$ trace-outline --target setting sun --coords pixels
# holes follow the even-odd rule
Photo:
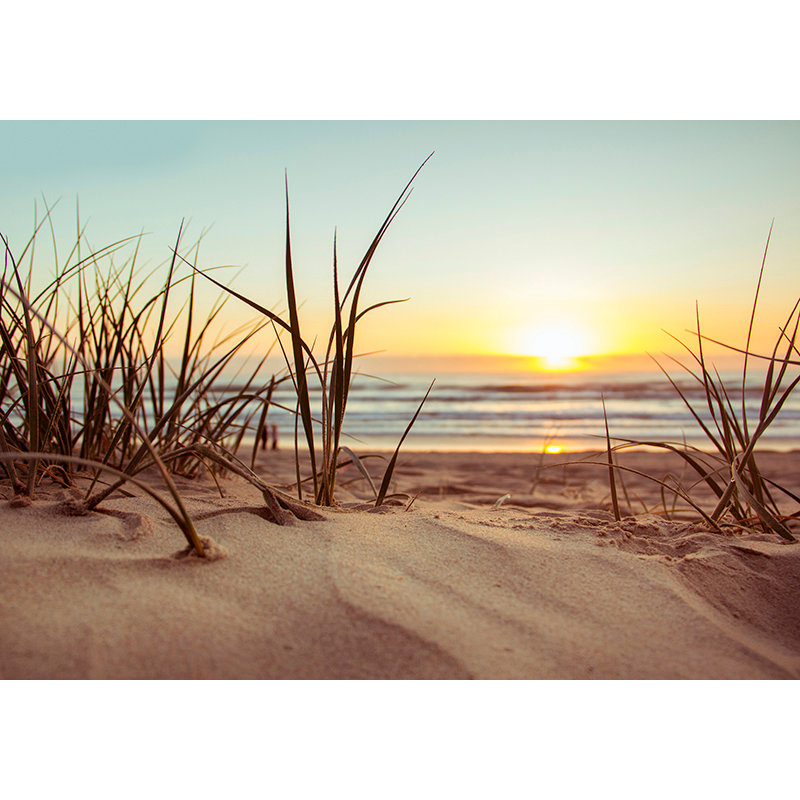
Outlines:
[[[580,368],[579,356],[587,354],[588,338],[584,331],[574,324],[563,322],[544,323],[527,329],[517,337],[517,350],[523,355],[533,356],[539,359],[541,368],[549,370],[563,370]]]

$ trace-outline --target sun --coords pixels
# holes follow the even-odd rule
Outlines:
[[[540,367],[549,370],[567,370],[580,368],[579,356],[588,354],[588,336],[578,325],[564,322],[550,322],[528,328],[520,332],[517,338],[517,351],[521,354],[538,358]]]

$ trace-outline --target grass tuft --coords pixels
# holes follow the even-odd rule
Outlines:
[[[321,506],[333,506],[337,472],[342,465],[339,460],[347,403],[354,373],[356,325],[365,315],[384,306],[405,301],[399,300],[385,301],[360,310],[359,301],[365,278],[379,244],[394,219],[409,197],[413,181],[430,158],[430,155],[412,176],[377,232],[355,272],[344,294],[340,296],[338,261],[335,233],[333,247],[333,281],[334,321],[323,358],[317,359],[301,330],[292,258],[288,179],[286,183],[286,225],[285,278],[288,312],[288,320],[213,279],[207,273],[190,264],[195,271],[261,314],[274,326],[277,334],[287,333],[290,340],[289,352],[280,344],[297,398],[296,419],[297,487],[299,500],[303,500],[299,463],[298,438],[301,425],[311,462],[314,503]],[[391,480],[397,457],[397,450],[387,466],[375,503],[381,506]],[[308,374],[319,384],[321,400],[315,416]],[[429,394],[430,388],[398,444],[398,452]]]
[[[17,260],[3,234],[4,268],[0,286],[0,471],[11,484],[13,505],[29,505],[37,487],[46,476],[74,489],[78,475],[88,476],[88,489],[64,508],[64,513],[86,514],[129,482],[153,497],[168,511],[199,556],[205,551],[171,475],[197,476],[203,471],[237,473],[259,486],[275,522],[289,524],[296,519],[321,519],[312,506],[333,506],[337,469],[350,462],[369,478],[361,459],[341,442],[353,370],[356,325],[366,314],[395,300],[360,309],[359,301],[364,279],[380,241],[409,195],[419,168],[391,209],[341,297],[334,236],[334,324],[323,359],[318,360],[301,332],[293,271],[287,178],[285,276],[288,305],[288,320],[233,291],[197,267],[201,237],[191,248],[183,246],[183,222],[170,256],[165,283],[155,293],[149,288],[161,267],[144,275],[137,263],[142,235],[96,250],[91,247],[77,215],[77,240],[62,263],[53,232],[54,276],[41,292],[33,294],[36,236],[52,215],[50,206]],[[311,457],[313,498],[303,502],[298,453],[298,501],[265,484],[253,473],[257,444],[264,433],[276,388],[290,381],[296,395],[296,413]],[[268,325],[277,337],[243,381],[238,375],[226,384],[222,378],[243,346]],[[230,297],[243,301],[263,317],[209,343],[211,332]],[[195,301],[197,274],[223,290],[205,321],[198,322]],[[376,506],[385,499],[399,450],[422,407],[421,403],[374,493]],[[276,342],[286,356],[286,372],[263,379],[261,371]],[[249,468],[235,455],[244,442],[254,441]],[[156,472],[166,491],[154,490],[141,473]],[[310,381],[321,384],[321,408],[314,409]],[[180,336],[178,359],[167,358],[166,344]],[[192,267],[188,276],[178,277],[179,265]],[[290,352],[283,349],[281,334],[289,334]],[[339,464],[341,452],[351,460]]]
[[[703,390],[704,404],[712,421],[708,424],[664,367],[654,359],[687,408],[707,439],[711,448],[709,452],[680,443],[614,439],[620,443],[612,447],[606,420],[607,450],[610,487],[616,515],[618,510],[614,480],[615,472],[627,470],[612,461],[612,452],[643,445],[670,451],[680,456],[695,475],[695,480],[688,488],[675,478],[670,484],[660,480],[662,491],[681,498],[709,524],[718,530],[723,521],[748,530],[754,526],[792,542],[797,541],[787,523],[798,520],[800,513],[784,514],[777,501],[783,496],[800,505],[800,499],[777,483],[764,477],[757,463],[756,448],[764,434],[774,421],[800,381],[800,376],[789,377],[789,366],[800,366],[797,338],[800,325],[800,299],[793,307],[771,353],[767,356],[751,352],[752,334],[772,227],[770,228],[750,317],[745,348],[741,350],[705,336],[701,331],[699,309],[696,308],[697,330],[692,332],[698,344],[695,351],[673,336],[685,349],[694,363],[691,368],[673,359]],[[740,388],[742,397],[740,406],[732,401],[733,391],[725,384],[718,372],[706,359],[703,342],[712,342],[744,355]],[[766,362],[766,374],[760,390],[761,400],[757,417],[752,419],[746,408],[748,361],[753,358]],[[691,499],[691,492],[703,483],[718,500],[709,514]]]

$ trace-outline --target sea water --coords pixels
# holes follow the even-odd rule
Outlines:
[[[434,386],[403,446],[405,450],[541,452],[548,445],[569,451],[605,449],[604,401],[611,439],[683,443],[709,450],[711,443],[678,392],[661,372],[600,373],[596,372],[556,373],[541,372],[526,374],[401,374],[382,379],[356,375],[348,400],[342,443],[357,451],[394,449],[434,378]],[[760,439],[760,448],[784,451],[800,448],[800,392],[791,395],[778,416]],[[757,423],[762,400],[763,373],[749,375],[742,408],[742,374],[722,373],[730,402],[739,420],[746,415],[752,433]],[[717,430],[702,385],[686,373],[672,376],[694,410],[713,433]],[[294,440],[294,414],[272,407],[266,421],[278,427],[280,447],[292,447]],[[272,399],[290,409],[296,406],[290,383],[277,388]]]

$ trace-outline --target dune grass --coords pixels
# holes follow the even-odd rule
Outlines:
[[[286,225],[285,278],[288,312],[288,320],[219,282],[193,264],[189,264],[195,272],[202,275],[221,289],[264,316],[275,328],[297,399],[296,418],[300,424],[311,461],[313,503],[322,506],[333,505],[338,468],[353,462],[364,476],[369,474],[355,453],[341,444],[348,399],[354,373],[356,325],[365,315],[379,308],[404,301],[400,300],[386,301],[361,309],[359,303],[365,278],[379,244],[393,221],[409,197],[413,181],[430,158],[430,155],[417,170],[400,195],[373,239],[343,294],[340,290],[336,235],[333,241],[333,299],[334,321],[323,356],[318,358],[301,330],[292,258],[288,179],[286,183]],[[375,491],[375,505],[381,505],[386,498],[399,450],[430,392],[430,387],[403,435],[385,470],[380,488]],[[313,406],[309,376],[318,383],[321,392],[317,417]],[[300,475],[299,450],[296,441],[297,466],[296,470],[298,499],[303,500],[303,482]],[[280,339],[282,333],[289,337],[289,347],[285,349]],[[348,460],[340,463],[338,458],[343,451]]]
[[[75,490],[77,475],[83,477],[81,494],[64,506],[69,513],[88,513],[127,483],[144,488],[141,472],[156,470],[166,490],[153,495],[166,508],[193,547],[202,555],[203,547],[171,476],[231,471],[260,487],[277,523],[291,515],[313,520],[313,506],[334,506],[338,470],[352,463],[371,487],[375,506],[387,501],[398,454],[434,384],[423,397],[378,481],[374,482],[361,457],[344,444],[346,410],[357,358],[355,331],[364,315],[401,299],[360,307],[365,278],[381,240],[410,195],[412,184],[427,158],[399,195],[342,292],[335,234],[333,241],[333,324],[319,354],[301,327],[293,267],[288,182],[286,186],[285,315],[281,316],[214,279],[212,269],[199,267],[200,240],[186,248],[182,225],[168,261],[147,273],[138,263],[141,235],[94,250],[79,223],[77,241],[61,264],[53,235],[53,278],[41,291],[33,292],[34,251],[38,234],[51,217],[50,207],[18,259],[4,237],[4,267],[0,288],[0,467],[19,502],[32,499],[37,485],[45,476]],[[664,515],[678,514],[677,499],[712,527],[759,528],[795,542],[790,525],[800,514],[784,515],[779,501],[786,498],[800,505],[800,498],[764,476],[758,466],[756,447],[800,381],[789,369],[799,365],[800,300],[790,312],[770,355],[752,353],[752,335],[769,242],[768,238],[748,326],[740,386],[727,386],[706,356],[703,345],[711,340],[701,332],[698,309],[695,350],[680,342],[690,356],[690,366],[675,361],[703,390],[705,409],[695,408],[668,371],[659,365],[710,443],[708,451],[675,442],[634,441],[612,437],[603,401],[610,496],[615,518],[623,516],[620,492],[627,498],[623,474],[636,471],[619,463],[618,454],[630,447],[649,446],[678,454],[694,479],[644,476],[661,484]],[[256,447],[252,450],[249,467],[236,457],[244,441],[260,441],[277,388],[285,384],[293,388],[295,420],[296,500],[266,485],[254,472]],[[273,345],[233,380],[222,380],[243,347],[264,327],[275,333]],[[210,336],[227,302],[242,302],[261,317],[213,341]],[[758,415],[750,419],[745,403],[748,367],[755,358],[767,364]],[[219,298],[205,319],[197,319],[195,289],[201,279],[219,287]],[[280,374],[263,375],[266,359],[277,346],[287,365]],[[714,508],[705,508],[694,495],[701,484],[716,497]],[[312,474],[301,476],[300,451],[307,448]],[[178,357],[167,358],[166,344],[179,341]],[[166,272],[157,291],[149,288]],[[741,405],[733,396],[741,389]]]
[[[719,530],[723,522],[744,529],[758,528],[776,534],[787,541],[797,541],[787,523],[798,520],[799,511],[789,515],[782,513],[778,500],[782,497],[800,505],[800,498],[762,474],[757,462],[756,447],[800,381],[800,376],[790,376],[789,367],[800,366],[797,338],[800,325],[800,299],[793,307],[769,355],[754,354],[751,350],[752,334],[769,244],[768,236],[750,316],[745,347],[739,349],[706,337],[701,331],[699,309],[696,309],[697,330],[692,332],[697,342],[695,350],[674,337],[686,350],[691,360],[689,366],[673,359],[701,388],[712,423],[708,424],[664,367],[656,362],[689,411],[710,445],[708,452],[684,443],[628,440],[610,437],[606,419],[607,461],[611,499],[616,519],[621,518],[615,475],[635,471],[614,462],[614,454],[631,447],[646,446],[667,450],[680,456],[694,475],[694,481],[688,485],[673,477],[661,481],[649,476],[662,486],[663,513],[670,515],[666,498],[667,493],[683,500],[711,526]],[[741,405],[732,401],[733,387],[726,386],[715,367],[709,363],[704,352],[704,342],[711,342],[741,354],[743,358],[741,382],[736,389],[741,391]],[[749,359],[758,359],[766,364],[766,375],[760,391],[761,399],[757,418],[749,418],[745,404]],[[717,500],[714,510],[704,509],[692,498],[696,488],[701,484],[709,488]]]
[[[31,271],[24,282],[19,267],[4,237],[5,252],[4,271],[0,292],[0,434],[0,460],[16,494],[31,500],[39,477],[48,474],[66,485],[72,485],[74,466],[93,467],[94,477],[89,492],[104,471],[121,475],[110,487],[115,489],[134,476],[137,462],[131,458],[123,471],[112,462],[115,455],[131,443],[133,431],[141,438],[140,453],[147,453],[162,476],[175,507],[159,495],[159,502],[167,508],[189,541],[202,556],[203,547],[174,484],[153,443],[136,419],[141,390],[134,402],[126,404],[117,396],[131,384],[113,390],[114,369],[108,360],[119,355],[109,338],[115,322],[117,339],[121,342],[124,323],[117,318],[102,318],[113,295],[107,283],[104,294],[98,293],[98,305],[89,308],[85,283],[80,288],[77,308],[70,312],[68,327],[78,326],[77,348],[60,335],[44,315],[56,316],[62,286],[70,271],[79,277],[86,264],[97,263],[97,253],[61,270],[56,265],[56,278],[42,293],[31,299]],[[80,375],[86,380],[83,416],[72,413],[73,389]],[[84,513],[98,503],[95,498],[108,493],[109,487],[70,506],[71,513]],[[112,404],[120,411],[115,417],[110,411]],[[20,467],[25,469],[24,481],[19,476]],[[92,324],[90,332],[86,327],[87,315]],[[104,422],[113,422],[113,430]]]
[[[53,277],[43,290],[33,294],[34,252],[42,227],[52,219],[50,207],[17,259],[3,236],[4,267],[0,288],[0,472],[10,481],[16,504],[30,501],[39,482],[46,476],[77,492],[76,476],[88,478],[88,487],[63,506],[68,514],[87,513],[129,482],[146,491],[166,508],[200,556],[205,552],[170,474],[196,476],[201,470],[237,472],[260,486],[254,473],[256,445],[248,468],[235,457],[245,438],[260,441],[277,386],[291,382],[297,399],[295,414],[302,426],[312,465],[313,505],[333,505],[337,469],[350,462],[365,470],[357,454],[341,445],[347,400],[354,373],[356,323],[366,314],[395,300],[359,309],[359,300],[366,272],[384,233],[409,196],[412,177],[375,237],[341,298],[334,238],[334,324],[324,357],[318,360],[301,334],[292,266],[287,182],[286,274],[288,320],[234,292],[197,267],[200,239],[190,248],[182,246],[183,224],[168,262],[144,275],[137,262],[142,236],[128,238],[98,250],[91,248],[79,220],[77,240],[62,264],[53,232]],[[265,327],[275,329],[275,342],[234,384],[221,378],[243,346]],[[209,342],[210,332],[229,299],[240,299],[265,317]],[[296,451],[298,504],[266,486],[265,501],[276,508],[275,522],[286,522],[286,513],[314,519],[304,507],[298,445]],[[198,322],[195,311],[195,289],[199,274],[223,290],[207,318]],[[264,379],[262,367],[283,333],[292,343],[286,371]],[[399,449],[422,408],[423,398],[385,471],[374,501],[379,506],[386,498]],[[167,493],[155,491],[136,476],[153,468],[160,474]],[[322,390],[321,419],[314,415],[309,376],[318,380]],[[180,337],[179,358],[167,359],[166,344]],[[149,289],[160,270],[166,269],[166,280],[157,292]],[[191,266],[190,274],[177,278],[178,266]]]

